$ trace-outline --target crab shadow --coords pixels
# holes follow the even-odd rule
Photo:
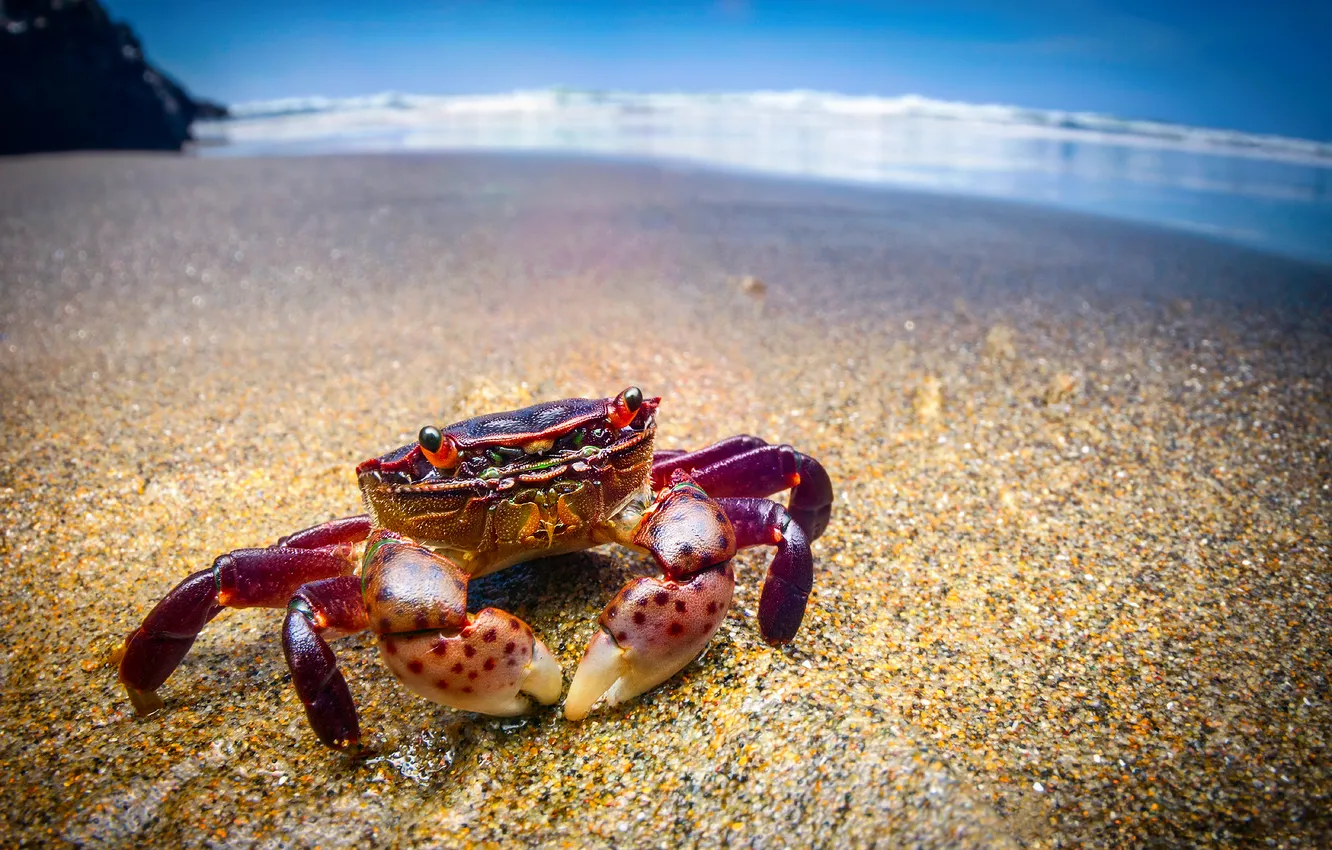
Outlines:
[[[540,634],[565,631],[567,627],[595,618],[623,584],[635,577],[657,574],[657,570],[649,558],[626,552],[586,551],[526,562],[472,581],[468,589],[468,611],[475,612],[487,607],[498,607],[527,619]]]

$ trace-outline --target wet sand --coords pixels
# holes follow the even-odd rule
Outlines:
[[[1196,237],[1014,205],[756,179],[642,164],[475,155],[232,160],[81,156],[0,162],[0,503],[5,515],[0,676],[0,823],[8,845],[285,847],[460,846],[1316,846],[1331,833],[1332,650],[1332,273]],[[742,431],[795,445],[825,463],[839,497],[828,532],[815,544],[816,586],[801,634],[783,651],[761,643],[754,616],[766,554],[741,554],[736,603],[709,650],[681,674],[640,700],[573,725],[551,708],[519,721],[477,717],[421,701],[395,682],[364,635],[336,644],[374,756],[353,762],[317,746],[285,672],[275,610],[227,611],[209,626],[163,691],[165,710],[136,719],[108,656],[170,586],[214,557],[360,508],[351,466],[410,439],[421,425],[562,396],[610,394],[632,383],[662,397],[660,447],[693,447]],[[645,557],[610,548],[514,568],[477,584],[472,606],[499,605],[529,620],[572,673],[602,605],[627,578],[653,572]]]

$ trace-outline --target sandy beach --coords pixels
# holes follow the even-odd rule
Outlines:
[[[67,156],[0,161],[0,499],[5,593],[0,596],[0,831],[7,846],[408,847],[1067,847],[1318,846],[1332,835],[1332,272],[1191,235],[1007,203],[744,177],[662,164],[494,155],[209,159],[139,156]],[[514,721],[469,715],[420,700],[395,681],[365,634],[336,643],[373,754],[355,762],[318,746],[283,663],[277,610],[225,611],[161,690],[165,710],[139,720],[117,682],[111,653],[166,591],[223,552],[360,510],[353,465],[412,439],[421,426],[568,396],[607,396],[633,383],[661,397],[659,447],[696,447],[739,432],[793,445],[823,461],[838,494],[831,525],[815,546],[815,588],[800,635],[780,651],[759,639],[755,614],[767,552],[740,554],[736,602],[711,647],[677,677],[634,703],[571,724],[554,708]],[[532,623],[571,676],[603,606],[626,579],[655,572],[648,558],[610,547],[513,568],[475,584],[472,606],[500,605]]]

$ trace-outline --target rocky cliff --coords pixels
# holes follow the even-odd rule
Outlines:
[[[176,82],[146,61],[140,42],[126,24],[114,22],[97,0],[0,0],[0,154],[87,149],[179,150],[190,137],[190,124],[195,118],[225,115],[225,107],[194,99]]]

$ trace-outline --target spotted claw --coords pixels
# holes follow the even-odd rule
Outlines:
[[[573,679],[565,704],[565,717],[571,720],[582,720],[601,699],[611,706],[631,699],[663,683],[697,657],[716,632],[729,608],[734,588],[733,572],[729,562],[703,570],[681,582],[655,578],[640,578],[627,584],[599,617],[601,627],[590,643]]]
[[[499,609],[487,608],[478,613],[465,628],[455,634],[438,630],[378,637],[384,661],[412,691],[430,700],[458,709],[498,716],[522,715],[532,709],[528,696],[540,704],[550,705],[558,701],[564,679],[558,661],[527,624]]]

